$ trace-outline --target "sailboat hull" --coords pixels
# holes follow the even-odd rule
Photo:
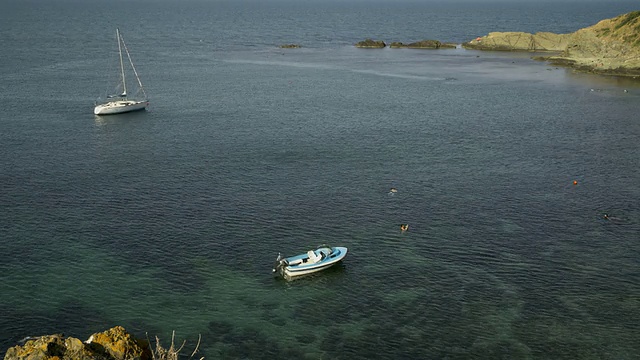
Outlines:
[[[94,109],[94,115],[105,115],[118,114],[130,112],[134,111],[145,110],[148,105],[148,101],[119,100],[120,101],[113,101],[98,105]]]

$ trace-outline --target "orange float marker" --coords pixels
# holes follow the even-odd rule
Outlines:
[[[578,184],[577,180],[574,180],[573,183],[573,185],[577,185]]]

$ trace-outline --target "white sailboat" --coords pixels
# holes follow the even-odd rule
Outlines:
[[[116,87],[115,95],[107,95],[106,99],[95,105],[94,114],[101,115],[117,114],[146,109],[149,104],[146,93],[141,82],[123,38],[117,28],[116,31],[116,36],[118,44],[119,60],[120,69],[119,83]],[[126,56],[137,81],[138,90],[129,98],[126,81],[125,68],[125,63],[123,59],[123,50]]]

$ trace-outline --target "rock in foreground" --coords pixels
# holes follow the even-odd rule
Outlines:
[[[30,338],[21,346],[15,346],[7,350],[4,360],[59,360],[63,359],[84,360],[145,360],[152,359],[152,353],[147,340],[136,339],[122,327],[117,326],[104,332],[94,334],[85,342],[73,337],[66,338],[61,334],[52,335]]]

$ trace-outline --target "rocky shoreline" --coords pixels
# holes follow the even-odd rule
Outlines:
[[[157,337],[155,349],[153,349],[148,339],[137,339],[120,326],[116,326],[103,332],[93,333],[85,342],[72,337],[66,337],[62,334],[57,334],[34,337],[28,337],[22,340],[20,345],[9,348],[4,356],[4,360],[61,360],[65,359],[82,360],[150,360],[177,359],[180,349],[176,350],[172,341],[168,349],[163,349]],[[191,357],[198,351],[199,341]]]
[[[533,56],[535,60],[548,61],[551,65],[569,67],[577,71],[606,75],[627,76],[640,78],[640,11],[635,11],[612,18],[603,20],[592,26],[567,34],[558,34],[547,32],[541,32],[534,34],[519,32],[493,32],[461,44],[461,48],[488,51],[522,51],[549,54]],[[433,49],[455,48],[458,44],[444,43],[437,40],[424,40],[404,45],[400,42],[394,42],[388,47],[395,48]],[[354,45],[360,48],[384,48],[388,46],[384,41],[367,39]]]
[[[25,338],[20,342],[24,344],[8,348],[3,360],[36,360],[70,359],[85,360],[95,359],[110,360],[139,359],[143,360],[152,359],[152,352],[148,341],[135,338],[122,327],[116,326],[106,331],[94,334],[84,341],[71,337],[65,338],[63,334],[56,334]]]

